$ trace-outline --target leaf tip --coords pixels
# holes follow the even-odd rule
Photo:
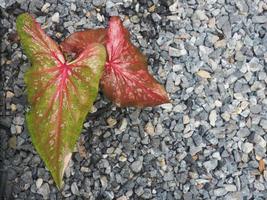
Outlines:
[[[54,179],[56,186],[58,189],[59,190],[61,190],[63,188],[64,182],[63,182],[61,177],[60,177],[56,179],[54,177]]]
[[[163,97],[162,104],[169,103],[171,103],[171,101],[169,97],[169,96],[165,90],[165,93]]]
[[[109,24],[116,23],[121,23],[121,20],[119,16],[111,16],[109,22]]]

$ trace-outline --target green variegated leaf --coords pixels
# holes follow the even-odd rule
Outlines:
[[[24,50],[32,65],[25,75],[25,81],[27,88],[28,96],[28,100],[31,107],[30,111],[27,115],[27,125],[33,144],[50,171],[58,187],[62,187],[62,178],[66,167],[69,161],[76,142],[82,129],[83,122],[97,95],[99,82],[103,69],[106,57],[106,52],[104,47],[100,44],[93,43],[88,45],[82,53],[73,62],[66,62],[64,57],[57,44],[50,38],[43,31],[30,14],[21,14],[17,20],[17,30]]]

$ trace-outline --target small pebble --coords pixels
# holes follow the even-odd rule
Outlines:
[[[79,191],[76,181],[75,183],[74,181],[71,185],[71,192],[75,195],[79,195],[80,194]]]
[[[253,144],[248,142],[244,143],[242,148],[243,152],[247,153],[247,154],[251,152],[253,149]]]
[[[117,120],[115,118],[109,117],[107,120],[108,126],[112,128],[113,127],[117,124]]]
[[[51,17],[52,22],[59,23],[59,13],[57,12],[54,14],[53,13],[52,19]]]
[[[36,182],[36,188],[39,189],[43,183],[43,179],[42,178],[38,178]]]
[[[145,132],[152,136],[154,136],[155,132],[153,124],[150,122],[148,122],[145,126]]]
[[[138,161],[134,161],[131,165],[131,170],[132,168],[133,172],[137,173],[141,171],[143,163],[143,162],[139,160],[136,160]]]
[[[213,110],[210,112],[209,119],[211,126],[213,126],[213,128],[216,124],[217,116],[216,110]]]

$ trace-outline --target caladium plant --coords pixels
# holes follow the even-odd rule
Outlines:
[[[30,14],[22,14],[17,19],[17,30],[23,47],[32,65],[25,75],[25,81],[27,88],[28,96],[28,100],[31,107],[30,111],[26,116],[28,128],[33,144],[50,171],[58,187],[62,186],[62,178],[66,167],[69,161],[77,139],[79,137],[85,117],[90,110],[97,95],[99,82],[103,69],[106,58],[106,51],[102,44],[95,43],[91,43],[87,45],[75,60],[67,63],[58,45],[50,38],[43,31]]]
[[[108,55],[105,67],[104,73],[101,79],[101,84],[104,94],[118,106],[124,107],[127,106],[134,106],[139,107],[154,106],[169,102],[168,96],[163,86],[158,83],[148,72],[146,57],[131,43],[129,32],[124,27],[119,17],[110,17],[109,26],[105,32],[103,29],[90,30],[74,33],[61,43],[61,46],[64,52],[71,53],[78,55],[92,40],[96,40],[105,45]]]
[[[31,108],[26,117],[29,132],[31,136],[33,144],[50,171],[58,187],[62,187],[62,178],[66,167],[69,161],[77,139],[79,137],[85,117],[90,110],[97,95],[99,82],[105,94],[105,95],[119,106],[134,106],[138,107],[153,106],[169,102],[168,96],[164,88],[148,73],[146,58],[130,41],[129,32],[124,28],[121,20],[117,17],[111,17],[108,28],[83,31],[77,32],[71,35],[59,45],[46,35],[31,15],[25,13],[19,16],[17,20],[17,31],[26,54],[32,65],[25,74],[25,81],[28,93],[28,100]],[[66,57],[70,54],[75,56],[70,62]]]

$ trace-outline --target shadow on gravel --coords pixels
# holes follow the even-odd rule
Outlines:
[[[1,128],[1,132],[3,132],[0,135],[0,199],[3,200],[7,200],[11,199],[11,186],[12,185],[8,184],[8,171],[4,166],[4,152],[3,148],[5,139],[4,139],[2,134],[5,131],[2,131],[2,126]]]

